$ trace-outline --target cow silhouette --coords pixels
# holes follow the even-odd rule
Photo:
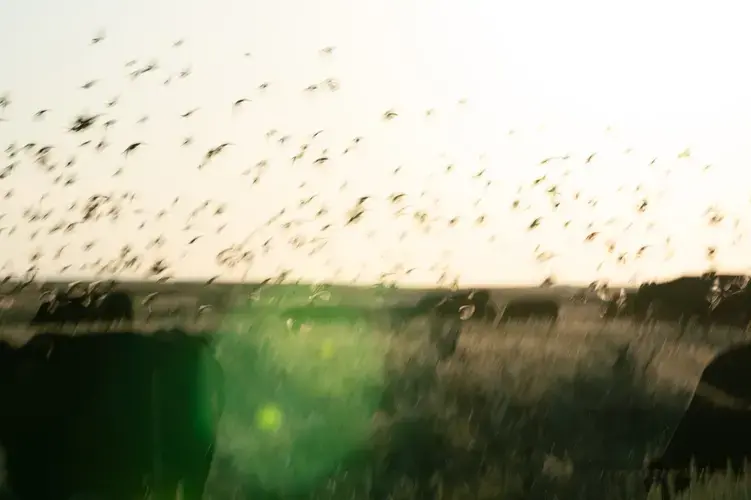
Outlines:
[[[751,292],[747,289],[742,289],[733,291],[725,296],[720,298],[710,312],[710,320],[713,325],[732,326],[747,329],[751,321]]]
[[[92,304],[95,309],[94,314],[98,320],[106,323],[123,322],[128,326],[132,323],[134,316],[134,310],[132,298],[127,292],[115,290],[101,294],[97,294],[92,297]]]
[[[436,314],[430,315],[429,328],[430,332],[429,336],[431,343],[435,346],[439,360],[444,360],[452,356],[456,351],[462,330],[462,320],[459,316],[445,317]]]
[[[497,316],[497,311],[491,300],[491,293],[487,290],[481,289],[453,292],[443,291],[431,292],[423,296],[416,305],[404,309],[402,314],[410,319],[419,316],[434,314],[441,317],[450,318],[461,317],[465,320],[469,319],[480,321],[494,321]],[[468,315],[469,307],[473,313]]]
[[[700,276],[684,276],[670,281],[658,283],[646,283],[640,286],[634,298],[634,305],[636,318],[645,322],[657,320],[676,321],[679,325],[681,334],[684,334],[691,319],[696,319],[707,333],[714,320],[718,320],[730,310],[731,306],[727,304],[721,314],[713,314],[713,310],[726,296],[748,289],[747,279],[742,276],[707,273]]]
[[[751,385],[747,382],[751,376],[751,344],[746,343],[729,348],[717,355],[704,370],[689,405],[662,454],[647,464],[645,484],[648,490],[655,484],[662,485],[663,498],[668,499],[667,476],[670,471],[675,476],[674,484],[676,492],[683,491],[690,486],[690,466],[692,461],[698,471],[710,473],[726,471],[729,465],[732,472],[741,472],[745,461],[751,459]]]
[[[147,489],[160,498],[174,498],[179,486],[185,500],[201,500],[213,453],[217,424],[224,405],[223,372],[212,354],[210,338],[174,330],[156,332],[152,337],[130,332],[91,333],[79,336],[51,333],[38,334],[23,346],[15,347],[0,341],[0,441],[5,451],[7,483],[15,498],[41,500],[66,499],[83,494],[116,500],[142,497]]]
[[[109,325],[120,323],[126,327],[132,324],[134,314],[132,300],[129,294],[124,291],[111,291],[104,293],[93,290],[77,295],[57,290],[44,293],[40,298],[40,303],[34,316],[29,323],[33,326],[50,325],[60,326],[77,325],[85,323],[99,323]]]
[[[510,321],[521,320],[529,320],[533,319],[548,320],[553,324],[558,320],[560,307],[557,301],[552,299],[531,297],[525,298],[512,299],[508,302],[497,320],[498,324],[506,323]]]

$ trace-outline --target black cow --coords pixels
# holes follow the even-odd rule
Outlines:
[[[46,325],[64,326],[98,322],[109,325],[118,322],[124,323],[126,327],[132,323],[134,314],[132,301],[130,295],[124,291],[112,291],[105,293],[93,291],[78,295],[73,295],[66,292],[56,291],[46,293],[42,296],[40,305],[31,321],[31,326]]]
[[[440,360],[444,360],[453,355],[456,351],[462,330],[462,320],[459,316],[445,317],[436,314],[430,315],[430,340],[436,348]]]
[[[80,296],[72,296],[66,293],[59,291],[45,293],[42,297],[40,305],[31,321],[31,325],[47,325],[54,324],[60,326],[67,324],[76,324],[91,321],[93,316],[90,307],[90,298],[84,295]]]
[[[701,277],[682,277],[671,281],[660,283],[648,283],[641,285],[634,296],[634,313],[637,320],[646,322],[657,319],[671,320],[679,322],[681,333],[684,333],[691,319],[695,318],[708,331],[710,324],[710,314],[712,299],[712,293],[714,280],[707,276]]]
[[[494,305],[490,300],[490,292],[486,290],[471,290],[451,293],[442,291],[426,294],[415,306],[403,306],[389,309],[392,328],[397,329],[413,319],[422,316],[428,318],[430,342],[437,348],[439,359],[444,360],[455,353],[462,330],[462,322],[467,320],[492,321],[496,319],[497,315]]]
[[[559,316],[559,311],[560,307],[557,301],[550,299],[529,297],[531,298],[522,298],[510,300],[502,311],[498,323],[504,323],[515,320],[526,320],[535,319],[548,320],[555,324]]]
[[[207,337],[189,336],[179,330],[147,336],[131,333],[94,333],[78,336],[49,333],[40,334],[18,349],[0,342],[0,441],[5,451],[7,482],[16,498],[40,500],[67,499],[82,493],[115,500],[143,497],[146,490],[156,493],[156,498],[175,498],[175,493],[180,486],[185,500],[201,499],[213,453],[217,422],[223,408],[223,372],[212,355]]]
[[[425,315],[435,314],[441,317],[450,318],[461,317],[465,319],[470,319],[492,321],[496,319],[497,312],[491,300],[490,291],[481,289],[449,293],[444,291],[427,293],[415,306],[406,308],[404,312],[409,318]]]
[[[710,312],[710,320],[712,324],[727,326],[732,326],[746,329],[751,321],[751,293],[746,290],[740,290],[720,298]]]
[[[727,349],[715,357],[704,370],[688,407],[662,455],[648,463],[645,484],[648,491],[654,484],[662,485],[663,499],[668,499],[667,472],[673,472],[675,489],[679,493],[690,486],[689,470],[692,459],[697,470],[710,473],[727,471],[728,464],[733,472],[742,472],[744,460],[751,460],[751,386],[748,382],[751,371],[751,344],[744,343]]]
[[[124,291],[111,291],[100,295],[97,294],[92,297],[92,304],[96,309],[95,315],[99,320],[106,323],[121,322],[128,324],[132,323],[134,316],[134,312],[133,303],[130,295]]]

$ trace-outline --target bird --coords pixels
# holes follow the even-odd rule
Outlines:
[[[123,151],[123,155],[127,157],[132,153],[136,151],[139,147],[143,146],[144,144],[140,142],[135,142],[126,147]]]
[[[99,44],[100,43],[104,40],[106,35],[104,31],[101,31],[95,35],[91,40],[91,45]]]

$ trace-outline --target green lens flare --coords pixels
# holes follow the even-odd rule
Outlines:
[[[323,341],[320,350],[320,354],[321,358],[326,359],[331,359],[334,354],[334,345],[332,339],[327,339]]]
[[[380,329],[363,314],[361,318],[339,305],[341,299],[333,288],[329,300],[310,305],[310,286],[265,286],[258,297],[249,298],[248,294],[239,294],[237,303],[227,311],[215,343],[216,356],[224,371],[226,404],[221,418],[216,455],[231,459],[233,470],[245,477],[253,477],[269,491],[292,493],[306,491],[332,473],[342,461],[368,444],[372,431],[372,417],[378,407],[386,385],[385,366],[389,332]],[[306,325],[302,332],[286,327],[289,319],[296,325]],[[292,308],[298,312],[292,319],[287,312]],[[345,292],[348,304],[352,298],[350,290]],[[373,297],[366,297],[364,302],[373,305]],[[331,311],[320,311],[329,306]],[[308,306],[312,313],[307,317]]]
[[[266,405],[257,412],[256,417],[256,424],[258,428],[264,431],[269,431],[273,432],[277,431],[281,428],[283,419],[282,411],[276,405]]]

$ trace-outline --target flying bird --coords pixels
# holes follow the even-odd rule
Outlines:
[[[89,128],[94,125],[99,116],[100,115],[79,115],[75,120],[73,124],[69,129],[70,132],[78,133],[88,129]]]
[[[99,43],[103,41],[104,40],[106,35],[104,31],[101,31],[91,39],[91,45],[94,45]]]
[[[123,152],[124,156],[128,157],[131,153],[135,152],[138,148],[144,145],[144,144],[140,142],[130,144],[128,147],[125,148]]]

